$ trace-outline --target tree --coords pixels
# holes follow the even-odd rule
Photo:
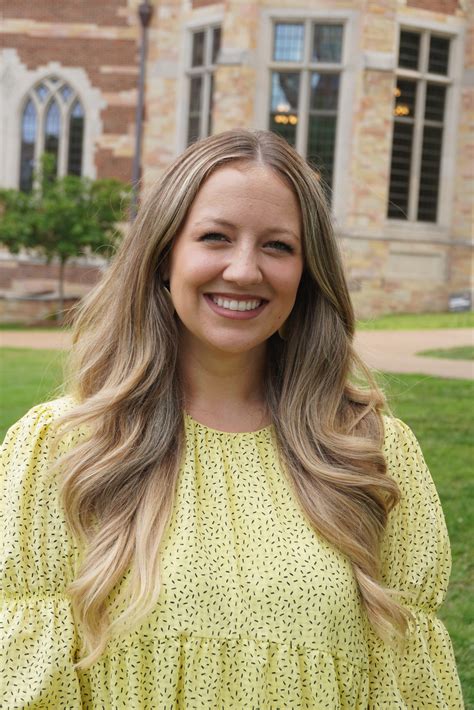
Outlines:
[[[130,187],[114,179],[93,180],[78,176],[55,177],[55,157],[46,153],[42,159],[40,169],[35,178],[33,190],[29,193],[13,190],[0,190],[0,241],[11,253],[18,254],[21,250],[42,254],[49,264],[56,257],[59,263],[58,284],[59,313],[64,312],[64,276],[66,263],[70,258],[97,253],[105,257],[112,254],[121,235],[116,225],[126,218],[130,194]]]

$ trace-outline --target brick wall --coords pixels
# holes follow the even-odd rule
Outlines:
[[[407,0],[407,7],[425,10],[431,12],[454,15],[459,8],[460,10],[460,5],[459,0]]]
[[[100,91],[101,101],[100,119],[102,124],[102,135],[98,137],[93,149],[97,177],[113,177],[128,181],[131,177],[134,144],[136,92],[138,72],[138,21],[135,0],[103,0],[99,2],[88,0],[44,0],[40,3],[21,1],[13,3],[4,2],[2,40],[3,47],[16,50],[20,60],[27,69],[34,70],[54,62],[68,68],[79,67],[85,71],[92,87]]]
[[[17,0],[13,3],[8,0],[2,0],[0,7],[3,18],[34,20],[38,22],[54,23],[58,22],[67,23],[79,23],[86,22],[106,26],[127,26],[129,21],[127,3],[122,0],[101,0],[97,2],[86,0],[45,0],[35,3],[30,0]]]

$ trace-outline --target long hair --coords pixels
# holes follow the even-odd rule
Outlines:
[[[379,581],[379,544],[390,509],[398,502],[396,483],[388,476],[382,450],[383,428],[381,413],[384,398],[353,350],[354,316],[327,204],[317,175],[283,139],[271,132],[235,130],[209,137],[190,146],[165,172],[148,196],[103,279],[81,305],[76,319],[72,357],[72,393],[79,404],[59,422],[65,430],[85,425],[89,435],[62,459],[62,501],[71,529],[84,548],[81,566],[69,590],[84,642],[80,666],[86,667],[101,655],[110,637],[142,618],[156,605],[160,591],[159,544],[170,519],[184,447],[183,393],[178,371],[178,327],[163,290],[162,267],[200,187],[213,171],[233,161],[247,161],[268,167],[284,179],[298,198],[302,219],[304,269],[295,304],[287,323],[285,342],[276,333],[268,342],[265,391],[284,471],[312,528],[350,559],[367,615],[375,630],[384,638],[406,631],[406,618],[401,607]],[[127,571],[131,571],[124,612],[113,615],[107,604],[108,596]],[[366,385],[356,385],[361,372]]]

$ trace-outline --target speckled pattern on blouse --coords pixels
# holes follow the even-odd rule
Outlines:
[[[73,578],[79,555],[58,503],[57,480],[50,474],[51,422],[74,404],[68,397],[33,408],[7,435],[3,453],[0,575],[2,595],[0,708],[164,710],[170,709],[320,710],[403,709],[457,710],[463,706],[449,635],[434,614],[444,598],[450,571],[449,543],[439,499],[412,431],[398,420],[386,419],[385,451],[391,475],[399,482],[403,498],[391,516],[381,549],[385,584],[402,592],[402,600],[414,613],[416,622],[405,648],[395,652],[379,641],[368,625],[349,564],[343,555],[313,532],[302,513],[279,464],[272,426],[253,433],[229,434],[206,427],[185,415],[187,454],[181,470],[173,514],[162,545],[163,590],[155,610],[137,629],[111,642],[105,654],[87,672],[73,669],[78,650],[78,636],[65,589]]]

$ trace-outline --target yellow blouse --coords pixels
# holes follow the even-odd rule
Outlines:
[[[404,649],[396,653],[375,637],[366,620],[349,563],[344,556],[313,532],[303,515],[279,465],[272,426],[253,433],[228,434],[211,429],[185,415],[187,453],[181,472],[173,515],[162,546],[163,591],[151,616],[133,631],[110,642],[106,652],[87,672],[74,670],[79,640],[66,590],[73,577],[79,554],[58,503],[57,480],[49,474],[50,423],[73,405],[69,397],[35,407],[9,431],[3,449],[0,571],[1,607],[0,708],[166,710],[175,708],[196,709],[295,710],[304,708],[336,710],[421,708],[455,710],[463,706],[449,635],[435,614],[445,595],[450,569],[449,542],[439,499],[412,431],[399,421],[387,418],[385,448],[390,472],[402,490],[402,503],[391,513],[383,544],[383,573],[386,584],[402,591],[403,601],[414,612],[416,623]]]

